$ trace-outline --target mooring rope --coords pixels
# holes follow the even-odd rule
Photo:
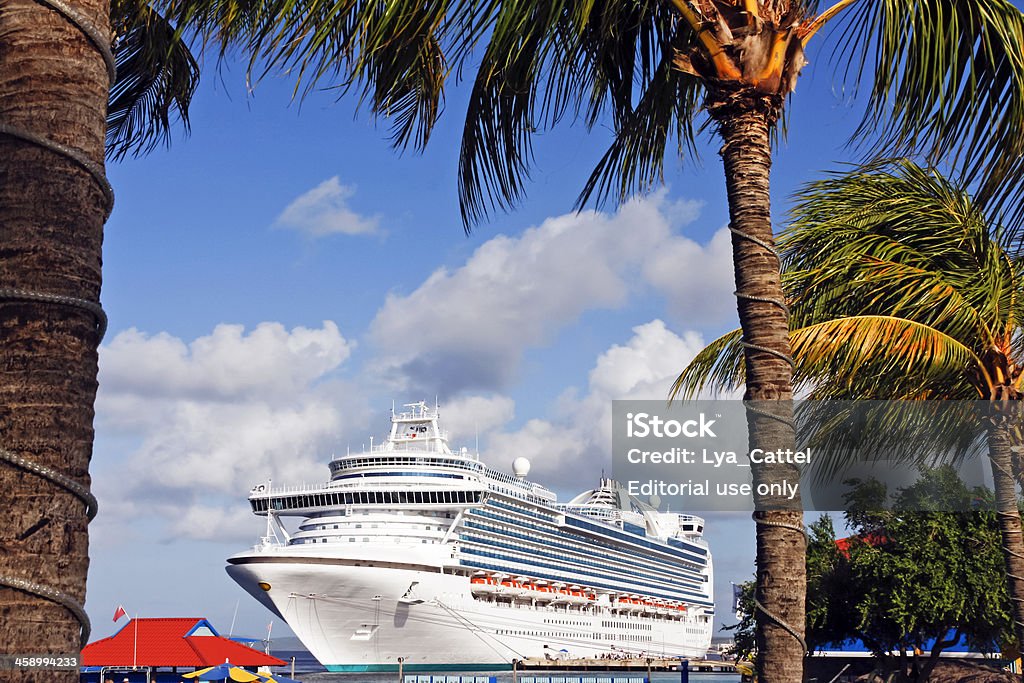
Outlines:
[[[70,160],[89,173],[105,197],[104,222],[109,217],[114,205],[114,193],[101,164],[94,161],[83,151],[6,122],[0,122],[0,134],[18,139]],[[91,522],[98,510],[97,501],[88,488],[60,472],[0,447],[0,460],[46,480],[76,496],[84,503],[87,519]],[[38,4],[60,15],[70,24],[80,31],[101,56],[111,85],[116,81],[116,59],[104,33],[63,0],[33,0]],[[75,308],[88,312],[95,318],[99,344],[107,330],[107,317],[99,303],[70,296],[3,287],[0,291],[0,300],[42,303]],[[73,614],[81,626],[80,642],[83,647],[87,644],[91,631],[91,623],[81,603],[68,594],[53,588],[17,577],[0,575],[0,584],[59,604]]]

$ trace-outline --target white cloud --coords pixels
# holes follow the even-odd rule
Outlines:
[[[355,194],[355,187],[341,184],[338,176],[334,176],[298,197],[287,206],[276,219],[275,226],[295,230],[313,238],[335,234],[358,235],[378,233],[380,220],[379,216],[362,216],[349,207],[348,202]]]
[[[703,245],[684,237],[676,237],[652,253],[644,265],[644,278],[666,296],[669,314],[672,318],[688,327],[716,326],[735,319],[734,281],[730,235],[728,229],[722,228],[715,233],[709,243]]]
[[[172,535],[192,538],[197,540],[220,541],[235,539],[241,542],[254,539],[253,531],[259,529],[259,521],[255,521],[248,505],[242,504],[227,508],[199,503],[188,508],[181,516],[173,518],[168,528]]]
[[[353,345],[341,335],[335,323],[326,320],[320,329],[297,327],[288,332],[280,323],[263,322],[247,333],[242,325],[220,324],[211,333],[188,344],[166,333],[148,335],[133,328],[120,333],[102,349],[102,382],[113,398],[141,392],[148,396],[169,396],[209,400],[233,400],[243,396],[263,394],[269,398],[290,396],[312,381],[341,364],[351,353]]]
[[[97,424],[102,431],[128,451],[122,461],[112,465],[123,476],[100,494],[118,499],[117,505],[137,505],[142,513],[160,514],[170,521],[165,532],[202,538],[212,532],[197,520],[236,520],[248,509],[244,499],[251,485],[268,477],[281,481],[322,481],[327,473],[325,464],[344,426],[364,425],[365,410],[351,390],[331,374],[348,358],[352,346],[329,320],[318,329],[299,327],[287,331],[278,323],[262,323],[249,332],[236,325],[218,325],[211,334],[188,343],[168,334],[145,335],[134,329],[123,332],[101,348]]]
[[[515,403],[510,397],[496,395],[486,396],[475,395],[460,397],[447,401],[442,409],[443,427],[449,432],[451,445],[468,445],[474,442],[477,435],[484,436],[502,427],[514,418]]]
[[[712,267],[699,271],[707,257],[704,248],[673,233],[681,224],[693,221],[699,210],[698,202],[672,202],[662,192],[629,201],[614,214],[595,212],[574,213],[548,219],[517,237],[497,236],[483,244],[460,268],[439,268],[409,295],[390,294],[371,325],[371,338],[380,351],[377,368],[401,390],[435,390],[442,385],[453,394],[466,389],[497,390],[509,383],[526,348],[547,344],[556,333],[589,310],[619,308],[644,289],[644,273],[651,272],[655,286],[682,295],[680,286],[672,281],[665,266],[653,260],[670,250],[681,259],[674,264],[681,272],[698,268],[700,280],[713,280],[719,276]],[[722,302],[694,296],[689,308],[720,307]],[[725,269],[724,278],[731,278],[731,270]]]
[[[610,474],[610,454],[613,400],[634,399],[666,400],[672,381],[704,345],[701,336],[693,331],[680,336],[668,329],[663,321],[655,320],[633,328],[633,335],[626,344],[612,346],[601,355],[590,372],[587,392],[582,398],[569,391],[563,396],[554,415],[548,419],[531,419],[518,431],[495,434],[489,441],[487,460],[499,466],[508,464],[519,455],[527,456],[533,465],[530,477],[540,483],[576,487],[595,485],[602,470]]]

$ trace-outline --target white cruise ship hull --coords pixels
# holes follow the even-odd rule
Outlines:
[[[510,604],[473,598],[467,576],[441,572],[441,567],[409,562],[419,548],[392,548],[374,558],[316,557],[289,556],[276,551],[242,553],[232,557],[227,572],[237,583],[286,621],[308,649],[330,671],[376,672],[397,670],[400,656],[406,671],[473,671],[509,669],[513,660],[548,656],[599,657],[617,653],[646,653],[656,656],[699,658],[708,650],[709,629],[694,622],[646,618],[640,614],[614,614],[601,607],[588,614],[564,605],[534,607],[527,603]]]
[[[284,620],[323,666],[334,671],[390,671],[403,664],[407,671],[508,669],[516,659],[619,656],[701,657],[709,646],[714,614],[712,558],[703,536],[703,519],[658,511],[609,480],[561,505],[554,493],[526,479],[530,463],[517,457],[511,475],[488,467],[466,449],[451,451],[436,412],[420,402],[393,416],[390,434],[383,444],[330,461],[331,481],[313,487],[254,486],[248,498],[254,513],[267,518],[267,532],[255,548],[229,558],[227,571],[238,584]],[[298,528],[288,531],[279,517],[301,518]]]

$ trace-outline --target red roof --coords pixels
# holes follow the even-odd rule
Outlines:
[[[855,540],[859,540],[870,546],[876,546],[884,544],[888,541],[887,537],[881,534],[875,533],[866,533],[868,534],[837,539],[835,543],[840,553],[849,559],[851,546]]]
[[[220,637],[206,619],[198,618],[138,618],[131,621],[114,635],[89,644],[82,650],[82,665],[88,666],[198,667],[214,666],[229,661],[232,665],[252,667],[285,665],[284,661],[224,637]]]

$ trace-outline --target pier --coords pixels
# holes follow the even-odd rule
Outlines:
[[[531,658],[517,662],[513,669],[514,680],[518,683],[650,683],[650,672],[680,671],[681,659],[626,659],[618,660],[596,659],[577,659],[549,660],[541,658]],[[497,683],[497,676],[451,675],[422,675],[405,675],[400,680],[404,683]],[[717,660],[689,660],[687,672],[726,673],[737,673],[734,663]],[[613,676],[575,675],[582,671],[633,672],[634,675]],[[515,677],[515,671],[545,671],[550,675],[521,674]],[[642,672],[647,675],[635,675]]]
[[[731,662],[716,660],[682,660],[675,658],[652,658],[609,659],[593,658],[568,658],[562,659],[528,658],[521,661],[518,668],[525,671],[536,670],[581,671],[627,671],[644,672],[651,671],[662,672],[679,670],[682,662],[686,661],[691,672],[711,672],[734,673],[737,667]]]

